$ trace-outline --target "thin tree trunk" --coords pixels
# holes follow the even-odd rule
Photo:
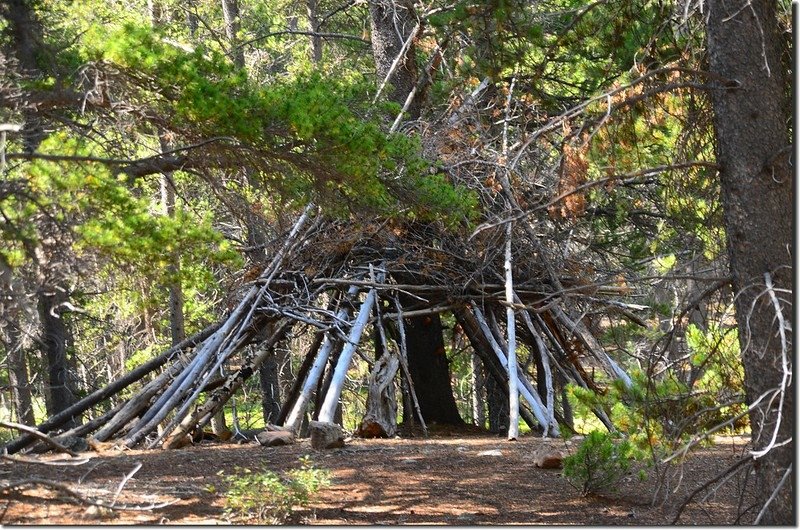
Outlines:
[[[221,0],[224,21],[225,31],[229,46],[231,59],[238,68],[244,68],[245,64],[244,57],[244,50],[239,45],[239,39],[238,34],[240,27],[240,16],[238,0]]]
[[[170,330],[172,345],[176,345],[185,339],[185,328],[183,307],[184,303],[180,275],[180,256],[175,252],[170,257],[170,262],[167,268],[167,284],[169,296],[168,306],[169,310]],[[171,218],[175,217],[175,195],[174,184],[172,180],[172,172],[162,174],[160,178],[161,203],[164,215]],[[169,143],[161,133],[159,137],[162,151],[166,152],[172,148]]]
[[[281,410],[281,403],[280,388],[278,378],[278,365],[274,349],[268,353],[259,371],[259,378],[262,395],[261,403],[263,416],[265,425],[270,424],[276,424]]]
[[[29,381],[27,361],[25,353],[26,342],[20,327],[27,308],[24,290],[14,277],[13,271],[0,255],[0,292],[5,293],[0,303],[0,319],[5,320],[0,322],[0,341],[7,351],[8,372],[12,395],[12,401],[17,421],[22,424],[33,426],[35,421],[32,405],[32,394]]]
[[[558,435],[558,425],[550,420],[546,415],[545,408],[538,395],[524,376],[519,378],[522,383],[519,387],[519,391],[530,407],[536,418],[546,433]],[[480,310],[474,302],[470,302],[476,319],[483,333],[501,364],[508,374],[509,372],[508,363],[502,348],[496,341]],[[518,378],[520,374],[517,369]]]
[[[519,433],[519,398],[517,366],[515,320],[515,314],[511,305],[514,301],[513,286],[513,277],[511,267],[512,254],[511,245],[512,225],[508,222],[506,233],[506,242],[504,268],[505,272],[505,286],[508,344],[507,348],[508,360],[509,388],[509,421],[508,440],[517,440]]]
[[[473,390],[472,397],[473,419],[476,426],[485,428],[486,422],[485,404],[486,402],[485,396],[486,392],[486,379],[483,367],[477,354],[471,354],[472,382]]]
[[[22,348],[21,339],[18,330],[12,329],[8,331],[10,336],[8,355],[9,381],[11,387],[13,405],[18,422],[26,425],[33,426],[35,422],[35,418],[32,403],[32,395],[28,375],[28,369],[25,354]],[[17,323],[12,323],[9,327],[15,326]]]
[[[787,91],[782,69],[776,10],[778,6],[774,0],[752,0],[748,2],[709,0],[707,4],[707,40],[710,71],[732,82],[711,91],[717,142],[717,160],[720,167],[721,192],[740,341],[745,374],[746,400],[752,408],[750,417],[755,459],[755,490],[760,503],[756,522],[771,525],[795,525],[794,483],[794,386],[792,374],[793,344],[791,295],[793,286],[793,259],[794,179],[790,165],[791,153]]]
[[[75,394],[70,386],[69,367],[67,356],[68,329],[64,321],[63,305],[67,300],[67,294],[61,289],[54,286],[44,286],[38,296],[38,304],[39,316],[42,328],[41,343],[48,370],[46,398],[46,408],[49,416],[55,415],[67,409],[76,402]],[[78,418],[72,418],[64,423],[69,428],[76,427]]]
[[[310,31],[316,34],[319,30],[319,11],[318,13],[319,4],[318,0],[306,0],[306,9],[309,22]],[[311,43],[311,59],[314,64],[318,65],[321,63],[323,54],[323,43],[322,38],[317,35],[313,35],[310,37]]]

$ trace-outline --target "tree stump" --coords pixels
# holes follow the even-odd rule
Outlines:
[[[375,364],[370,377],[366,413],[356,433],[359,436],[366,438],[391,437],[397,433],[397,405],[393,380],[399,366],[399,360],[397,356],[384,354]]]
[[[315,421],[310,422],[311,445],[314,450],[323,450],[344,447],[344,438],[342,430],[340,426],[332,423]]]

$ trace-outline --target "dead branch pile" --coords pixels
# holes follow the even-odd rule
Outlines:
[[[450,179],[478,192],[486,221],[468,238],[464,231],[448,231],[438,224],[375,218],[370,222],[327,218],[310,204],[281,241],[266,249],[272,260],[236,291],[236,303],[223,320],[39,425],[38,430],[64,437],[89,437],[101,443],[112,439],[127,447],[180,447],[193,432],[201,431],[264,361],[270,348],[294,328],[317,332],[278,420],[287,430],[296,431],[330,357],[338,358],[319,416],[321,422],[331,422],[347,368],[368,323],[376,324],[389,348],[373,367],[367,415],[358,431],[364,435],[394,435],[396,418],[392,380],[399,373],[415,397],[406,359],[403,318],[450,311],[490,376],[514,396],[520,394],[519,411],[524,420],[548,436],[557,436],[565,418],[556,406],[556,389],[570,383],[601,392],[613,380],[631,381],[622,368],[607,354],[584,323],[573,301],[578,296],[597,298],[621,293],[617,286],[596,283],[586,264],[563,259],[547,243],[548,206],[553,206],[550,181],[553,172],[533,154],[509,163],[502,153],[494,158],[467,156],[472,149],[459,131],[471,125],[466,112],[440,129],[428,132],[427,145],[445,161]],[[71,431],[58,433],[63,424],[112,396],[120,397],[131,384],[141,384],[138,390],[106,413]],[[535,373],[516,364],[516,344],[524,344],[534,359]],[[31,447],[37,438],[27,433],[6,445],[9,454]],[[239,354],[239,369],[219,381],[220,367]],[[266,343],[258,352],[240,355],[253,341]],[[521,212],[540,212],[545,215],[517,216],[517,222],[503,221]],[[613,426],[601,409],[594,413],[610,430]],[[542,178],[521,178],[522,171],[542,174]],[[386,323],[393,322],[392,333],[386,333]]]

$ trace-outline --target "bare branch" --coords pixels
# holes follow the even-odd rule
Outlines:
[[[12,422],[0,421],[0,426],[14,429],[28,433],[40,439],[58,451],[66,453],[74,457],[80,457],[79,453],[72,450],[55,441],[45,434],[35,428]]]

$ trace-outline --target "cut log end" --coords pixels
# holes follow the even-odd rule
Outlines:
[[[356,432],[356,435],[363,438],[388,438],[390,436],[381,424],[375,421],[369,421],[365,419],[360,425]]]

